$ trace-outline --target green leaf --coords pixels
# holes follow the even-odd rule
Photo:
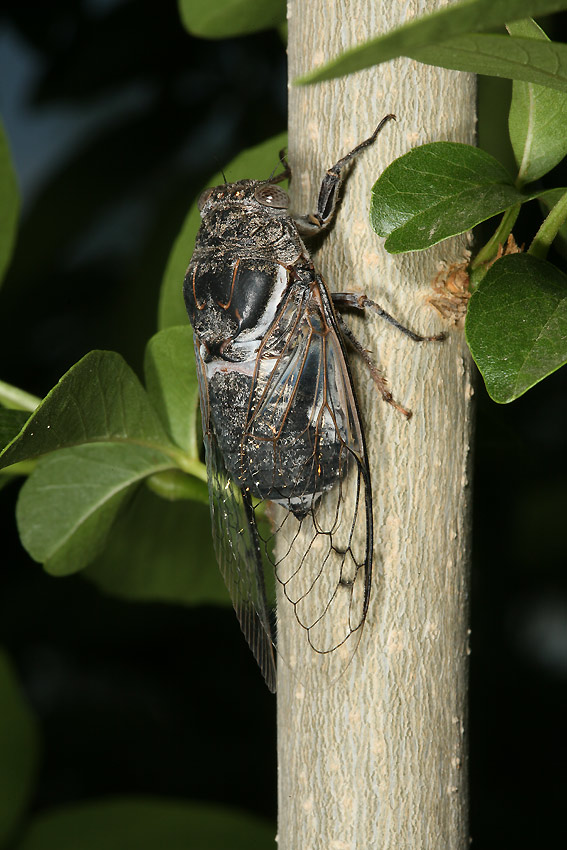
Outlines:
[[[256,817],[222,806],[176,802],[149,797],[119,798],[69,806],[39,816],[13,850],[120,850],[229,850],[275,850],[275,826]]]
[[[206,38],[219,39],[243,35],[278,26],[286,21],[286,9],[285,0],[212,0],[179,0],[179,9],[182,21],[185,27],[191,34]]]
[[[0,649],[0,841],[0,846],[6,846],[28,805],[33,789],[38,761],[39,737],[35,719],[20,688],[6,653]]]
[[[54,452],[39,461],[35,470],[22,487],[16,509],[16,517],[22,543],[32,557],[44,565],[45,569],[53,575],[66,575],[81,569],[98,555],[104,546],[107,535],[121,505],[141,480],[157,472],[171,468],[174,464],[169,457],[154,449],[139,445],[123,443],[94,443]]]
[[[388,236],[384,246],[391,253],[424,249],[454,235],[467,231],[480,222],[534,196],[522,194],[513,184],[511,176],[497,160],[482,150],[463,144],[448,142],[437,142],[416,147],[392,163],[373,185],[369,219],[375,231],[381,236]]]
[[[548,172],[567,155],[567,136],[565,129],[567,122],[567,95],[549,88],[518,81],[514,81],[509,118],[509,134],[519,171],[518,183],[528,183],[538,179]],[[510,23],[507,28],[512,36],[537,39],[548,42],[547,36],[532,19]]]
[[[484,378],[488,392],[494,401],[504,404],[512,401],[567,362],[567,277],[550,263],[525,254],[504,256],[491,267],[470,300],[466,322],[466,337],[474,359]]]
[[[0,450],[9,444],[17,435],[25,424],[31,414],[24,411],[4,408],[0,408]]]
[[[114,352],[94,351],[88,354],[65,374],[29,419],[20,434],[0,455],[0,467],[66,447],[92,442],[108,441],[129,442],[152,446],[166,450],[174,448],[170,442],[159,419],[138,379],[120,355]]]
[[[12,164],[8,143],[1,121],[0,124],[0,284],[3,278],[11,258],[15,240],[19,208],[19,195],[16,177]]]
[[[556,89],[563,92],[567,91],[567,44],[548,41],[544,42],[529,38],[510,38],[504,35],[484,34],[472,34],[433,46],[408,52],[409,57],[424,63],[456,70],[521,80]]]
[[[208,503],[186,502],[168,503],[154,495],[145,487],[140,487],[111,530],[104,552],[97,560],[86,568],[83,575],[104,591],[128,600],[157,601],[189,605],[208,604],[229,604],[230,600],[219,571],[213,548]]]
[[[199,194],[191,207],[171,251],[162,282],[159,310],[159,327],[163,328],[175,325],[187,325],[188,320],[183,301],[182,290],[184,277],[194,248],[195,240],[201,220],[197,205]],[[287,135],[282,133],[254,147],[242,152],[224,168],[229,183],[245,178],[256,179],[266,179],[278,163],[280,150],[287,145]],[[225,181],[221,173],[217,173],[210,179],[209,186],[220,185]]]
[[[199,391],[191,330],[188,323],[185,327],[173,327],[162,330],[152,337],[147,345],[144,366],[148,394],[164,425],[174,442],[186,452],[191,459],[199,460],[199,442],[197,432],[197,420],[199,397]]]
[[[387,33],[353,47],[329,62],[295,81],[300,84],[318,82],[351,73],[400,56],[407,56],[435,64],[443,64],[432,59],[420,59],[419,51],[426,48],[435,50],[442,43],[468,33],[481,32],[493,29],[510,21],[547,14],[567,7],[566,0],[469,0],[465,0],[408,23]]]
[[[11,442],[25,424],[30,414],[24,411],[13,409],[7,409],[0,407],[0,450]],[[34,461],[25,461],[0,470],[0,489],[7,485],[13,478],[19,475],[27,475],[32,471],[35,463]]]

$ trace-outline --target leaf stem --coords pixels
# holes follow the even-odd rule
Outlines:
[[[166,470],[154,474],[148,477],[146,483],[149,489],[161,497],[170,501],[174,501],[182,499],[196,501],[206,504],[209,502],[208,489],[201,480],[196,480],[195,477],[189,476],[178,470]]]
[[[160,446],[159,449],[174,459],[176,463],[183,472],[198,479],[206,483],[208,479],[206,466],[201,461],[189,458],[184,452],[180,451],[172,450],[168,447],[164,447]]]
[[[533,256],[541,259],[545,259],[552,243],[560,228],[567,219],[567,192],[565,192],[559,200],[553,207],[543,222],[535,236],[527,252]]]
[[[38,460],[34,459],[17,462],[0,470],[0,475],[4,475],[13,477],[22,476],[29,476],[35,468]]]
[[[0,381],[0,403],[12,409],[18,409],[26,411],[34,411],[41,402],[41,399],[19,388],[2,381]]]
[[[508,209],[504,214],[496,230],[492,236],[476,255],[471,264],[471,269],[474,270],[490,262],[496,256],[499,246],[505,243],[512,230],[521,209],[521,204],[516,204]]]

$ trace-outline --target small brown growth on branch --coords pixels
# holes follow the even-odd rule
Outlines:
[[[468,301],[470,297],[468,267],[471,253],[467,252],[468,256],[463,262],[447,264],[443,263],[441,269],[432,282],[432,288],[435,294],[430,296],[427,300],[443,318],[449,321],[458,328],[463,328],[467,309]]]
[[[426,299],[443,318],[451,322],[455,327],[463,328],[469,300],[471,293],[469,287],[469,272],[470,252],[466,251],[466,259],[459,263],[443,264],[439,272],[431,283],[435,294]],[[493,259],[485,265],[487,269],[502,256],[524,252],[524,245],[519,247],[511,233],[506,242],[498,246],[497,252]]]
[[[499,244],[497,253],[493,260],[486,265],[489,267],[497,260],[506,255],[520,253],[524,252],[524,244],[518,246],[512,233],[510,233],[505,244]]]

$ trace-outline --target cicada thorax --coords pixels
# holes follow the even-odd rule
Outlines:
[[[203,350],[205,362],[220,358],[232,363],[252,359],[251,355],[258,349],[261,340],[275,318],[280,301],[288,282],[287,271],[283,266],[263,257],[234,257],[230,263],[219,263],[217,259],[206,257],[191,263],[185,280],[184,295],[191,322]]]
[[[209,357],[221,357],[232,362],[252,359],[253,349],[258,347],[275,317],[284,293],[288,286],[290,269],[304,247],[291,221],[257,209],[253,211],[233,200],[240,194],[253,193],[255,180],[210,189],[214,197],[209,201],[197,239],[194,253],[185,278],[184,295],[187,311],[199,342]]]

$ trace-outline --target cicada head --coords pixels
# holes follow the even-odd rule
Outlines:
[[[278,186],[267,181],[247,180],[243,180],[233,183],[228,183],[205,189],[201,194],[198,201],[198,208],[203,219],[217,208],[241,208],[247,211],[273,211],[276,215],[280,212],[286,214],[289,207],[289,197],[285,191]]]

